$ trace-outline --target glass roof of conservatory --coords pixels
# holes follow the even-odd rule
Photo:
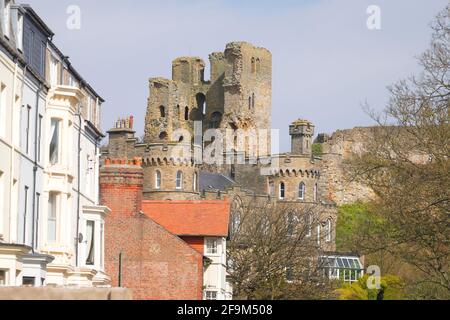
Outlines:
[[[346,257],[330,256],[328,257],[322,257],[322,266],[324,267],[335,268],[356,269],[362,269],[362,266],[358,258],[354,257]]]

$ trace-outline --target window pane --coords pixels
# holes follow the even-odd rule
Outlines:
[[[56,194],[51,193],[49,196],[48,210],[47,229],[47,240],[50,244],[51,243],[56,241],[56,232],[57,224],[56,226],[57,212],[57,201]]]
[[[94,221],[87,221],[86,228],[87,251],[87,255],[86,264],[89,265],[93,265],[94,263],[94,234]]]
[[[51,165],[52,164],[56,164],[59,160],[59,125],[60,121],[52,118],[51,123],[51,131],[50,138],[51,136],[50,145],[50,152],[49,156]]]

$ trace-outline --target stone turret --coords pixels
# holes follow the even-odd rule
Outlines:
[[[312,151],[312,138],[314,134],[314,125],[307,120],[302,120],[300,119],[293,122],[289,127],[289,133],[291,136],[291,154],[298,155],[311,155]]]

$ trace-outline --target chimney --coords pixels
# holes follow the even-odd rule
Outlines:
[[[105,205],[111,209],[111,213],[109,217],[132,216],[138,215],[142,208],[143,186],[143,172],[141,158],[135,158],[131,160],[127,159],[111,159],[107,158],[100,170],[100,201],[101,205]]]

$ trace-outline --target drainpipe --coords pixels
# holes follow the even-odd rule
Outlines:
[[[77,199],[77,211],[76,234],[76,267],[80,266],[79,265],[79,244],[81,240],[80,235],[79,237],[80,217],[80,204],[81,198],[80,200],[81,194],[80,185],[82,184],[80,183],[81,177],[81,154],[80,156],[81,150],[81,114],[80,105],[81,105],[79,102],[78,106],[78,110],[76,115],[78,116],[79,124],[78,132],[77,165],[77,194],[78,192]]]
[[[35,248],[37,240],[36,238],[38,231],[38,225],[39,217],[36,217],[36,186],[37,182],[38,158],[38,141],[37,139],[38,135],[39,113],[39,97],[42,91],[43,86],[41,82],[36,93],[35,120],[34,148],[33,179],[32,217],[32,252],[35,253]],[[35,221],[37,222],[35,227]]]
[[[12,98],[11,121],[10,132],[11,142],[10,165],[10,205],[8,225],[9,225],[9,242],[12,242],[11,235],[12,228],[11,227],[11,221],[13,212],[11,211],[11,207],[14,200],[13,195],[12,189],[13,191],[14,171],[15,168],[14,163],[15,148],[14,135],[14,130],[15,120],[14,116],[15,112],[15,102],[16,90],[17,78],[18,60],[17,56],[14,60],[15,65],[14,69],[13,92]],[[24,78],[21,88],[23,92],[23,88]],[[24,71],[26,73],[26,65]],[[21,94],[22,99],[23,94]]]

